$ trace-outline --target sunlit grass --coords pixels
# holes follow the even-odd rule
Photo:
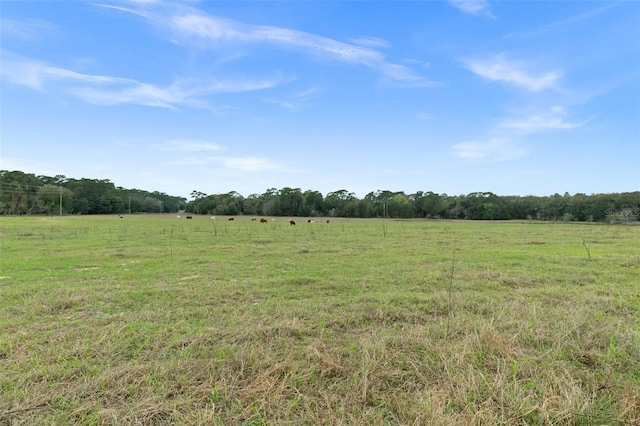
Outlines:
[[[198,217],[188,222],[171,216],[1,218],[0,327],[0,424],[167,424],[640,424],[640,227],[602,225],[487,222],[336,220],[290,225],[283,219],[262,224],[241,217],[232,222]]]

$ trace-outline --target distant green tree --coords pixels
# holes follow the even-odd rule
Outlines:
[[[146,196],[142,201],[141,206],[141,210],[142,212],[153,213],[159,213],[161,208],[160,203],[161,205],[160,200],[157,199],[150,196]]]
[[[422,210],[424,217],[436,218],[447,217],[447,206],[445,201],[441,195],[428,191],[422,198]]]
[[[550,220],[555,221],[562,220],[565,215],[570,198],[565,196],[564,197],[557,193],[552,196],[546,197],[542,202],[540,208],[538,211],[538,219],[543,220]]]
[[[224,194],[218,196],[216,208],[214,212],[215,214],[232,215],[237,215],[242,213],[242,207],[244,202],[244,198],[238,193],[234,191]]]
[[[515,196],[505,196],[500,198],[506,211],[510,218],[517,219],[535,219],[537,215],[537,207],[536,209],[537,202],[536,197],[530,196],[523,197]]]
[[[262,212],[262,200],[259,194],[251,194],[243,200],[242,209],[243,214],[250,215],[260,215]]]
[[[44,184],[40,179],[33,174],[29,174],[19,171],[12,171],[0,170],[0,206],[3,214],[33,214],[38,213],[39,208],[37,202],[37,190]]]
[[[269,188],[260,196],[262,209],[262,214],[270,216],[271,215],[279,215],[279,212],[277,210],[278,190],[274,188]]]
[[[369,217],[384,217],[388,216],[388,206],[389,202],[393,196],[393,192],[385,190],[381,191],[379,190],[374,192],[371,192],[365,195],[364,200],[370,204],[371,209],[371,213]]]
[[[101,214],[124,212],[124,204],[121,198],[117,194],[115,186],[110,180],[104,179],[69,179],[63,185],[74,193],[74,213]]]
[[[398,218],[411,218],[415,216],[415,211],[413,206],[410,201],[409,197],[403,192],[395,192],[387,202],[387,213],[389,217]]]
[[[357,201],[358,201],[354,193],[348,191],[344,189],[328,193],[325,199],[325,207],[328,215],[338,217],[354,217],[358,210]]]
[[[197,190],[193,190],[190,195],[194,201],[207,197],[207,194]]]
[[[211,196],[201,197],[197,198],[189,202],[186,206],[185,211],[189,213],[201,214],[205,214],[209,215],[212,214],[216,214],[217,201],[218,197],[217,195],[209,195]]]
[[[325,212],[324,205],[324,199],[323,195],[318,191],[314,191],[308,190],[303,193],[301,212],[301,216],[323,216]]]
[[[303,196],[300,188],[293,188],[285,187],[278,191],[275,211],[278,216],[299,216],[302,214]]]
[[[60,214],[61,209],[63,214],[70,214],[73,210],[73,192],[69,189],[51,184],[46,184],[37,190],[38,203],[40,209],[40,213],[51,215]]]
[[[586,195],[582,193],[578,193],[569,197],[565,214],[565,215],[569,214],[573,220],[579,221],[583,221],[587,220],[587,209],[588,201]]]
[[[376,212],[373,200],[365,198],[360,200],[356,200],[356,217],[363,218],[371,218],[376,216]]]

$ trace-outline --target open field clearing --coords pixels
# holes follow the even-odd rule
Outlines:
[[[428,425],[640,425],[640,226],[593,224],[363,220],[300,220],[292,227],[284,217],[263,224],[247,217],[187,220],[167,216],[0,217],[0,425],[148,424]]]

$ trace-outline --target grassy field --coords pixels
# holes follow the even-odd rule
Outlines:
[[[89,217],[0,217],[0,425],[134,424],[357,425],[401,424],[406,425],[640,425],[640,227],[598,224],[364,220],[299,221],[292,227],[284,217],[264,224],[242,217],[232,222],[201,217],[188,220],[167,216]]]

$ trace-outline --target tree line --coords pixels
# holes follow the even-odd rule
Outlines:
[[[53,177],[24,173],[20,171],[12,171],[0,170],[0,214],[5,215],[37,214],[46,215],[71,214],[100,214],[149,213],[166,213],[177,212],[185,209],[187,198],[171,196],[164,193],[117,187],[109,179],[72,179],[60,174]]]
[[[207,215],[243,215],[309,217],[396,218],[429,218],[483,220],[497,220],[520,219],[551,221],[632,221],[640,218],[640,191],[608,194],[555,194],[548,196],[500,196],[490,192],[475,192],[463,195],[450,195],[419,191],[410,195],[400,191],[377,190],[359,198],[353,193],[343,189],[324,195],[318,191],[286,187],[281,189],[271,188],[260,194],[252,194],[246,197],[236,192],[209,195],[195,190],[191,193],[191,200],[162,193],[117,187],[108,179],[71,179],[61,175],[52,177],[0,170],[0,214],[101,214],[146,213],[170,213],[182,211],[189,213]]]
[[[413,194],[396,191],[381,190],[369,193],[361,200],[353,193],[346,190],[331,192],[324,196],[317,191],[286,187],[279,190],[272,188],[259,195],[254,193],[246,198],[236,192],[210,195],[195,191],[191,195],[193,199],[186,205],[186,211],[194,214],[219,215],[256,215],[277,216],[379,218],[429,218],[483,220],[500,220],[519,219],[553,221],[636,221],[640,215],[640,192],[586,195],[580,193],[573,195],[567,193],[548,196],[499,196],[490,192],[475,192],[464,195],[450,195],[419,191]]]

